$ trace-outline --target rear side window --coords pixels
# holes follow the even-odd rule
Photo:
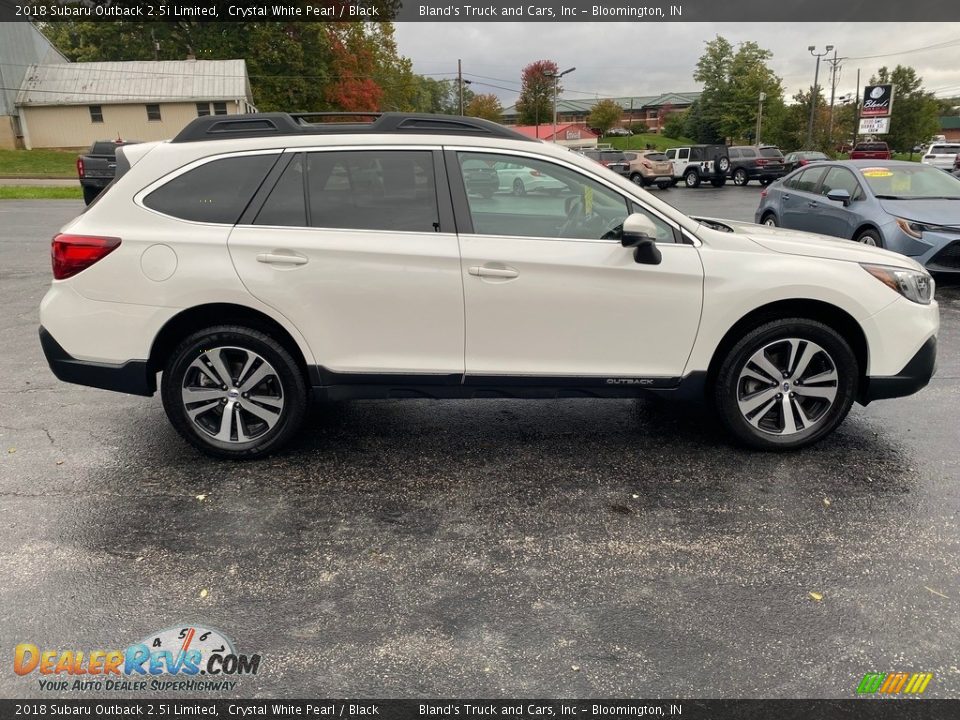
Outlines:
[[[234,224],[278,158],[278,154],[254,155],[224,158],[205,163],[174,178],[144,198],[144,205],[153,210],[185,220],[200,222]]]
[[[432,151],[381,150],[377,151],[337,151],[308,153],[307,176],[310,225],[314,227],[371,230],[422,232],[435,232],[440,227]]]
[[[757,158],[757,152],[752,148],[744,148],[740,151],[742,158],[747,159]]]
[[[731,148],[729,152],[729,159],[734,160],[741,158],[741,151],[736,148]]]
[[[802,172],[793,187],[799,191],[814,192],[817,184],[826,171],[826,167],[818,166],[817,167],[809,168]]]

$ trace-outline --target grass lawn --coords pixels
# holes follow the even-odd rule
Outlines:
[[[82,192],[79,184],[75,187],[24,186],[0,186],[0,200],[13,199],[82,199]]]
[[[77,153],[70,151],[44,150],[0,150],[0,177],[60,177],[69,178],[76,177],[76,164]]]
[[[601,143],[607,143],[620,150],[644,150],[648,143],[657,149],[662,151],[674,147],[688,146],[695,143],[691,140],[682,138],[680,139],[668,138],[658,134],[648,133],[624,137],[607,137],[600,140]]]

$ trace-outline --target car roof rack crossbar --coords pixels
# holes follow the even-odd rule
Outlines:
[[[366,112],[267,113],[226,116],[222,115],[198,117],[184,127],[172,142],[179,143],[229,139],[281,136],[339,134],[406,134],[451,135],[497,138],[536,142],[537,141],[505,126],[479,118],[447,115],[372,111]],[[336,118],[347,121],[335,122]]]

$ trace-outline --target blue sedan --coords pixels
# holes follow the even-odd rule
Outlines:
[[[855,160],[821,162],[801,168],[772,184],[762,192],[754,222],[848,239],[888,249],[909,256],[932,271],[960,273],[960,180],[943,171],[926,165],[900,161]]]

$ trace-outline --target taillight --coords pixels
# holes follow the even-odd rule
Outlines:
[[[766,198],[768,193],[767,189],[765,188],[761,190],[760,195],[761,199]]]
[[[76,164],[78,175],[81,179],[85,177],[84,172],[84,165],[82,156],[77,158]]]
[[[808,164],[808,160],[804,159],[800,159],[798,162],[799,165],[803,166],[807,164]]]
[[[53,238],[51,250],[52,264],[54,279],[61,280],[74,276],[99,261],[118,247],[121,243],[121,238],[84,236],[65,234],[59,234]]]

